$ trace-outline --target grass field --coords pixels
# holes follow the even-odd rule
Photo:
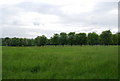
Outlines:
[[[114,79],[118,78],[118,47],[116,46],[71,46],[63,46],[65,47],[59,46],[56,47],[52,46],[46,46],[44,47],[3,47],[3,76],[2,74],[3,79]]]
[[[2,47],[0,45],[0,80],[2,80]]]

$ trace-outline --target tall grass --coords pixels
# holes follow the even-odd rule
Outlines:
[[[71,46],[63,46],[65,47],[59,46],[46,46],[44,47],[3,47],[3,79],[116,79],[118,76],[118,47],[116,46]]]

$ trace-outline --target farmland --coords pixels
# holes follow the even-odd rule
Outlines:
[[[52,46],[36,47],[38,46],[24,47],[8,47],[6,46],[2,48],[3,70],[3,76],[2,74],[3,79],[114,79],[118,78],[118,46],[76,46],[78,45],[74,46]]]

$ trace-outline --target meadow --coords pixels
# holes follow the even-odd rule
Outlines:
[[[2,46],[0,46],[0,80],[2,80]]]
[[[7,46],[2,48],[2,69],[3,67],[2,74],[2,78],[5,79],[117,79],[118,77],[118,46],[63,46],[55,46],[33,47],[7,47]]]

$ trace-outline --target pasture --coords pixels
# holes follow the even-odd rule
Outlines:
[[[2,48],[2,52],[3,70],[3,74],[2,75],[3,79],[117,79],[118,77],[118,46],[63,46],[46,46],[42,47],[4,47]]]

